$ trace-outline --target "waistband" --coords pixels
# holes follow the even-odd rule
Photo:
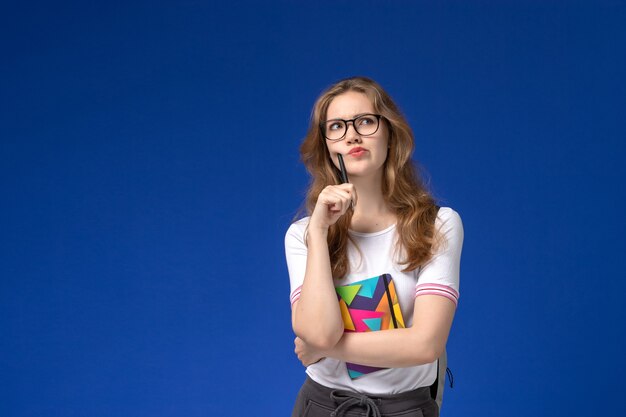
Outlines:
[[[383,414],[390,414],[405,411],[416,408],[426,409],[430,410],[437,405],[430,395],[430,387],[422,387],[411,391],[389,395],[368,395],[353,391],[335,389],[327,387],[316,382],[307,375],[307,377],[303,385],[302,389],[307,398],[334,409],[330,416],[335,417],[341,417],[350,411],[365,411],[365,416],[374,417],[379,417]]]

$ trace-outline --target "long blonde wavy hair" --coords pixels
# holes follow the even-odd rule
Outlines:
[[[436,231],[434,225],[437,212],[435,201],[417,174],[417,167],[411,159],[414,148],[414,139],[412,131],[399,109],[382,87],[374,81],[365,77],[353,77],[342,80],[331,86],[321,94],[314,105],[307,134],[300,147],[301,159],[312,178],[305,201],[306,212],[311,216],[319,194],[327,186],[341,183],[340,173],[331,160],[321,128],[321,122],[325,120],[329,104],[336,97],[349,91],[364,93],[371,101],[376,113],[381,115],[388,128],[390,148],[383,169],[382,193],[385,201],[389,208],[397,217],[396,229],[398,233],[397,252],[399,244],[404,250],[404,257],[398,261],[404,266],[403,272],[413,271],[430,260],[440,243],[441,233]],[[349,270],[347,251],[349,238],[354,243],[348,232],[353,213],[351,208],[328,230],[328,244],[333,278],[343,278]]]

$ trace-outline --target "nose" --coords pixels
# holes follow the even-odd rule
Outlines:
[[[354,122],[349,122],[346,127],[346,131],[345,138],[347,143],[352,143],[357,142],[357,143],[361,141],[361,138],[354,126]]]

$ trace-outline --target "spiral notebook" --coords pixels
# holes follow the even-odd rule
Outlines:
[[[393,280],[390,274],[384,274],[335,288],[337,293],[344,326],[344,332],[365,332],[385,330],[395,328],[404,328],[405,326]],[[364,375],[386,368],[366,366],[347,362],[347,369],[351,379],[355,379]]]

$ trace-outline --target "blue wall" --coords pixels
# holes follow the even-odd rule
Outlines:
[[[287,272],[283,252],[283,235],[302,200],[309,179],[297,156],[313,102],[324,87],[348,75],[367,75],[379,81],[398,102],[414,129],[418,143],[415,157],[425,168],[438,201],[459,211],[465,225],[460,304],[447,348],[456,385],[447,391],[442,416],[539,416],[578,415],[623,416],[626,412],[621,376],[626,372],[624,316],[624,141],[626,137],[626,5],[625,1],[521,2],[419,2],[317,1],[310,4],[291,2],[111,2],[24,2],[5,9],[0,18],[0,187],[0,416],[288,416],[305,373],[293,353]]]

